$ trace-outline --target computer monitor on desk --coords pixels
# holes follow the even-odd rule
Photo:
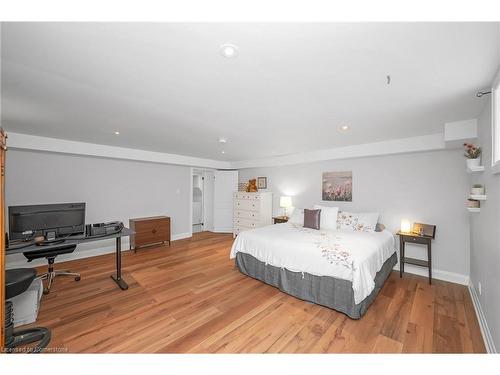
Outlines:
[[[73,235],[83,235],[85,232],[85,203],[66,203],[62,204],[55,204],[35,205],[13,206],[9,206],[9,235],[11,240],[15,240],[24,239],[37,236],[43,236],[49,239]]]

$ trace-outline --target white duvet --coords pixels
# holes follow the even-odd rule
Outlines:
[[[371,293],[375,285],[374,281],[376,273],[380,270],[385,261],[395,252],[395,241],[393,235],[387,230],[380,232],[364,232],[317,230],[305,228],[297,224],[283,223],[259,228],[242,232],[237,237],[233,244],[230,255],[231,259],[235,258],[237,252],[249,254],[264,263],[296,272],[304,272],[318,276],[329,276],[351,281],[354,293],[354,300],[357,305]]]

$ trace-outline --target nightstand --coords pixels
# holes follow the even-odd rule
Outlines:
[[[273,217],[273,223],[276,224],[281,223],[285,223],[287,222],[289,218],[286,216],[276,216],[278,217]]]
[[[431,242],[434,236],[421,235],[414,233],[398,232],[397,234],[400,238],[400,277],[402,277],[404,272],[404,264],[410,264],[428,268],[429,280],[430,285],[432,281],[432,265],[431,246]],[[427,261],[413,258],[405,257],[405,247],[406,243],[415,244],[421,244],[427,246]]]

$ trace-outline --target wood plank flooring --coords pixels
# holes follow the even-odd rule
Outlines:
[[[83,275],[79,283],[70,278],[57,278],[49,295],[43,297],[39,319],[36,325],[51,328],[53,337],[50,346],[71,352],[178,353],[458,353],[484,353],[485,349],[471,299],[465,286],[435,280],[431,287],[425,278],[408,275],[401,279],[394,271],[362,320],[353,320],[341,313],[288,296],[277,289],[241,274],[228,258],[233,236],[204,232],[195,234],[193,238],[173,242],[171,247],[152,248],[123,253],[123,276],[130,286],[128,291],[120,291],[109,276],[114,270],[114,254],[56,264],[56,269],[70,269]]]

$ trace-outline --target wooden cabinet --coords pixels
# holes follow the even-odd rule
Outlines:
[[[4,210],[4,191],[5,164],[6,142],[6,136],[2,128],[0,128],[0,163],[1,167],[0,176],[0,349],[2,349],[5,341],[5,333],[4,331],[5,327],[5,228],[4,217],[5,219]]]
[[[233,237],[237,236],[240,232],[272,224],[272,192],[258,192],[254,193],[242,192],[234,193],[233,216]]]
[[[130,219],[129,221],[130,229],[136,232],[130,236],[130,249],[138,250],[136,248],[158,244],[165,244],[167,241],[170,247],[171,236],[170,223],[170,217],[162,216],[157,216],[151,217]]]

